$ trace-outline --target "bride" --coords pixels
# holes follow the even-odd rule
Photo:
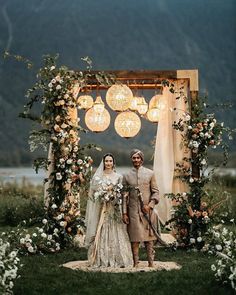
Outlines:
[[[122,176],[114,171],[115,161],[112,154],[109,153],[104,155],[102,160],[91,181],[90,185],[89,198],[87,203],[86,216],[86,233],[85,244],[88,248],[88,259],[90,266],[101,267],[127,267],[133,265],[133,261],[131,247],[127,231],[126,226],[122,221],[121,206],[121,202]]]

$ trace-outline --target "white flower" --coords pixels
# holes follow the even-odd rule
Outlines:
[[[214,122],[210,123],[210,127],[212,128],[216,125],[213,123]]]
[[[12,251],[9,255],[10,258],[15,258],[17,256],[17,252],[16,251]]]
[[[31,253],[35,252],[34,251],[33,247],[31,245],[29,248],[28,246],[28,251]]]
[[[220,237],[220,234],[217,232],[215,232],[214,235],[217,239],[218,238]]]
[[[77,152],[79,150],[78,146],[75,146],[73,150],[75,152]]]
[[[47,219],[43,219],[42,222],[43,224],[47,224]]]
[[[56,83],[56,79],[53,79],[52,78],[51,83],[55,84]]]
[[[37,231],[39,231],[39,233],[43,233],[43,229],[41,228]]]
[[[57,85],[56,88],[56,90],[60,90],[62,88],[61,85]]]
[[[188,115],[187,114],[185,118],[186,120],[187,121],[188,121],[192,118]]]
[[[69,159],[65,162],[68,164],[72,164],[73,162],[73,160],[71,159]]]
[[[222,246],[220,244],[216,244],[218,245],[215,245],[215,247],[217,251],[221,251],[222,250]]]
[[[52,209],[56,209],[57,207],[56,203],[55,205],[54,203],[51,207]]]
[[[52,88],[53,86],[52,82],[51,84],[50,82],[48,85],[49,88]]]
[[[189,180],[190,183],[193,183],[194,181],[195,180],[191,177]]]
[[[20,244],[24,244],[25,243],[25,239],[23,238],[20,239]]]
[[[192,224],[192,219],[189,219],[188,222],[190,224]]]
[[[211,266],[211,270],[214,271],[216,271],[216,267],[213,263]]]
[[[47,237],[46,233],[42,233],[41,236],[41,237],[46,238]]]
[[[52,240],[52,235],[48,235],[48,240]]]
[[[202,159],[201,163],[202,165],[206,165],[207,161],[206,163],[206,159]]]
[[[56,228],[54,229],[54,233],[58,233],[59,230]]]
[[[201,242],[202,241],[202,237],[198,237],[197,240],[197,242]]]
[[[62,165],[65,161],[64,158],[60,158],[59,161]]]
[[[204,133],[202,132],[199,133],[200,137],[204,137]]]
[[[192,130],[192,126],[190,124],[188,127],[189,130]]]
[[[62,178],[62,176],[60,172],[57,172],[56,174],[56,178],[57,180],[61,180]]]
[[[190,238],[190,243],[193,244],[195,243],[195,238]]]
[[[66,222],[62,221],[60,222],[60,226],[64,227],[65,223]]]
[[[192,145],[194,146],[192,147],[198,148],[199,144],[197,141],[193,141]]]
[[[55,66],[51,66],[50,71],[51,69],[51,71],[55,69]]]
[[[37,234],[35,233],[32,234],[33,237],[37,237]]]

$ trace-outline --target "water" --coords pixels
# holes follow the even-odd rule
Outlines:
[[[2,183],[9,182],[13,183],[15,182],[20,184],[24,181],[30,182],[31,183],[35,185],[43,184],[43,181],[46,176],[46,171],[42,170],[41,170],[36,174],[33,168],[26,168],[19,167],[15,168],[0,168],[0,182],[4,182]],[[226,175],[236,176],[236,168],[220,168],[216,170],[216,174],[221,176]],[[116,170],[119,173],[125,173],[131,167],[117,167]]]
[[[26,181],[32,184],[36,185],[43,184],[43,179],[47,177],[46,171],[40,169],[37,175],[35,171],[33,168],[25,168],[20,167],[12,168],[1,168],[0,166],[0,182],[7,183],[5,182],[15,183],[13,182],[20,184]],[[117,173],[122,173],[126,172],[129,168],[130,167],[120,167],[116,168]]]

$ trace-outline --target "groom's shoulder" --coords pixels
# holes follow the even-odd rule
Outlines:
[[[144,173],[152,175],[154,173],[152,169],[144,167],[145,166],[142,166],[143,170]]]

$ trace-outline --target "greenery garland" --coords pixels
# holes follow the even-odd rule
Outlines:
[[[46,158],[39,158],[35,160],[35,165],[36,171],[40,168],[48,168],[52,165],[52,172],[46,180],[50,183],[47,192],[48,195],[44,220],[44,227],[47,233],[52,234],[56,232],[62,246],[72,239],[78,233],[83,230],[83,220],[80,215],[79,206],[79,195],[81,187],[89,183],[92,167],[91,165],[93,161],[90,157],[85,155],[86,149],[96,147],[92,144],[81,146],[78,132],[87,132],[79,124],[79,118],[75,120],[71,120],[71,114],[77,106],[77,95],[87,84],[89,78],[95,78],[97,82],[107,86],[113,81],[112,77],[99,73],[92,77],[91,70],[92,64],[89,58],[82,59],[87,62],[87,72],[72,71],[65,67],[57,67],[56,63],[58,56],[52,57],[47,55],[44,59],[44,65],[39,71],[35,85],[27,92],[28,103],[24,107],[24,112],[20,114],[21,117],[30,119],[41,124],[41,129],[31,131],[29,140],[32,152],[42,145],[46,150],[50,147],[53,158],[49,160]],[[34,111],[36,103],[40,103],[40,116],[35,115]]]
[[[188,185],[190,191],[181,193],[168,195],[174,203],[174,211],[173,218],[166,223],[173,226],[176,237],[180,245],[185,246],[193,246],[198,248],[202,248],[204,244],[204,236],[213,220],[215,210],[219,207],[224,200],[223,199],[214,204],[208,204],[204,199],[208,196],[205,186],[210,180],[216,167],[210,170],[208,164],[208,153],[209,149],[221,148],[224,154],[224,158],[222,163],[217,164],[217,166],[221,165],[225,166],[228,158],[228,146],[223,140],[224,133],[232,140],[232,132],[236,132],[228,127],[224,127],[224,123],[217,122],[214,112],[209,114],[205,112],[207,105],[204,98],[198,98],[197,103],[192,106],[191,114],[185,112],[185,116],[173,124],[173,128],[181,132],[183,140],[183,147],[187,148],[190,152],[190,157],[185,157],[182,162],[176,164],[176,170],[179,178]],[[199,171],[198,175],[193,171],[192,167],[197,167]]]

